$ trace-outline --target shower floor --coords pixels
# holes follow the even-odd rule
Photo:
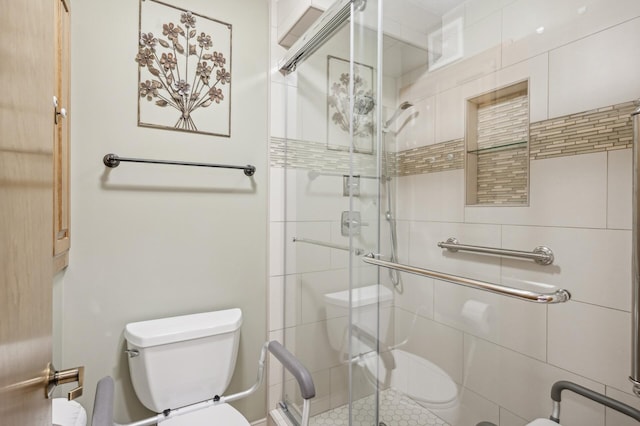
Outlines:
[[[380,421],[389,426],[429,426],[433,425],[446,426],[450,425],[411,399],[396,390],[390,388],[380,392]],[[374,422],[375,402],[374,394],[354,402],[352,407],[354,422],[352,426],[376,426]],[[309,422],[310,426],[348,426],[348,405],[344,405],[312,417]]]

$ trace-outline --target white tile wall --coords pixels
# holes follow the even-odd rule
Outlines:
[[[582,0],[566,0],[559,2],[552,0],[518,0],[503,8],[503,60],[505,64],[511,64],[568,44],[604,30],[640,15],[640,5],[635,0],[619,0],[611,1],[603,0],[586,2]],[[535,31],[540,27],[546,28],[541,35]]]
[[[466,388],[459,386],[457,406],[450,408],[443,409],[433,408],[429,410],[452,425],[465,425],[474,426],[483,421],[487,421],[502,426],[499,422],[499,406],[496,404],[484,398],[480,395]]]
[[[524,419],[502,408],[500,410],[500,421],[499,426],[525,426],[528,422]],[[549,417],[547,416],[540,416],[543,417]]]
[[[465,211],[465,221],[470,222],[572,227],[597,228],[606,228],[607,188],[607,153],[596,153],[573,156],[532,161],[530,165],[530,207],[506,207],[466,206]]]
[[[269,276],[276,276],[283,275],[285,271],[284,261],[285,255],[285,224],[282,222],[270,222],[269,241]]]
[[[464,55],[468,58],[489,50],[501,45],[502,29],[501,23],[502,19],[502,11],[499,10],[487,16],[472,23],[465,21],[464,36]]]
[[[480,20],[487,17],[487,16],[496,12],[502,12],[502,8],[515,0],[468,0],[464,3],[465,7],[465,22],[467,25],[471,25]]]
[[[285,206],[286,202],[285,195],[285,168],[270,167],[269,183],[270,187],[269,196],[269,214],[271,222],[280,222],[285,220]]]
[[[395,294],[395,306],[401,308],[406,311],[429,319],[433,319],[434,313],[433,302],[434,304],[434,283],[432,279],[418,276],[411,274],[401,274],[401,291]]]
[[[464,386],[505,408],[515,414],[530,421],[539,417],[547,417],[550,413],[551,401],[549,395],[551,385],[558,380],[570,380],[600,392],[604,392],[604,386],[577,375],[475,337],[465,335],[465,369]],[[596,426],[604,424],[604,409],[599,404],[575,398],[570,395],[563,395],[563,426]]]
[[[633,100],[640,96],[640,82],[635,71],[640,65],[640,45],[634,42],[640,38],[640,19],[635,19],[625,23],[561,47],[550,52],[549,63],[549,112],[550,118]]]
[[[628,386],[628,377],[630,373],[630,355],[631,315],[625,312],[577,302],[572,302],[565,304],[549,307],[548,356],[549,363],[585,377],[589,377],[596,381],[622,389]]]
[[[465,133],[465,110],[466,106],[464,100],[467,96],[462,86],[457,86],[439,93],[435,97],[435,118],[437,123],[435,133],[435,142],[438,143],[463,138]]]
[[[323,241],[330,232],[330,223],[324,222],[288,222],[286,225],[286,247],[284,247],[286,255],[286,273],[289,274],[309,272],[326,270],[330,268],[330,251],[331,249],[313,244],[298,242],[293,242],[293,237]],[[277,224],[272,224],[272,230]]]
[[[348,290],[349,280],[348,270],[344,270],[335,270],[304,274],[299,278],[300,286],[302,318],[302,323],[308,323],[321,321],[327,319],[327,314],[325,298],[325,294]]]
[[[464,207],[464,170],[454,170],[445,172],[406,176],[396,178],[397,184],[397,210],[396,217],[400,220],[424,220],[439,221],[462,222]]]
[[[546,307],[444,282],[436,281],[435,288],[435,320],[455,328],[542,361],[546,361],[547,351],[547,312]]]
[[[400,80],[400,98],[417,99],[434,95],[456,87],[494,72],[501,68],[501,51],[500,47],[493,47],[461,62],[457,62],[437,70],[429,72],[425,69],[420,69],[406,74]]]
[[[632,196],[632,153],[630,149],[624,149],[626,150],[612,151],[608,153],[608,186],[607,227],[611,229],[631,229],[632,223],[631,208],[632,204],[631,200]]]
[[[347,324],[343,319],[335,319],[327,321],[300,325],[297,327],[285,329],[284,338],[288,349],[293,352],[308,369],[312,373],[330,368],[341,363],[338,352],[332,348],[329,343],[328,328],[332,325],[328,325],[330,322]]]
[[[505,258],[502,263],[502,277],[505,284],[518,286],[529,283],[550,284],[570,291],[573,300],[629,311],[630,309],[631,257],[623,255],[621,249],[632,245],[630,231],[545,227],[529,227],[503,226],[503,236],[502,247],[518,250],[530,251],[541,244],[553,250],[555,259],[553,265],[539,265],[531,261]]]
[[[401,127],[394,126],[392,132],[385,135],[385,142],[395,136],[397,151],[402,151],[428,145],[435,143],[435,135],[436,123],[435,112],[436,110],[434,97],[430,97],[415,101],[408,99],[414,106],[416,114],[406,115],[407,120],[401,120],[395,124],[401,124]],[[390,110],[390,115],[394,111]]]
[[[606,426],[637,426],[638,422],[630,417],[609,408],[606,408]],[[636,396],[626,392],[622,392],[614,388],[608,386],[606,389],[606,395],[632,407],[636,409],[640,409],[640,399]],[[625,389],[630,391],[630,382],[625,388]]]
[[[424,268],[442,272],[495,282],[500,279],[500,258],[467,252],[450,252],[437,246],[438,242],[445,241],[450,237],[454,237],[464,244],[495,247],[500,245],[500,227],[492,225],[470,224],[438,222],[413,222],[411,226],[411,235],[409,264]]]
[[[463,380],[463,333],[450,327],[438,323],[397,308],[395,312],[395,331],[396,345],[399,345],[399,349],[418,355],[430,361],[445,371],[456,382],[460,384]]]

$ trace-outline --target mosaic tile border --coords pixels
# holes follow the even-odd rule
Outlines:
[[[396,155],[397,168],[399,176],[406,176],[420,174],[439,172],[449,170],[462,169],[464,166],[464,139],[457,139],[445,142],[411,149],[399,152]]]
[[[635,110],[634,101],[619,104],[533,123],[530,127],[530,160],[538,160],[548,158],[591,153],[630,148],[632,147],[633,134],[632,123],[630,114]]]
[[[529,160],[533,161],[550,158],[632,148],[633,131],[630,114],[635,108],[633,101],[533,123],[530,124]],[[385,165],[387,174],[391,176],[405,176],[459,169],[464,168],[464,138],[387,154]],[[341,173],[349,173],[349,159],[348,152],[327,150],[325,143],[279,138],[270,138],[270,167],[289,167]],[[362,174],[376,174],[375,156],[368,154],[354,154],[356,169]]]

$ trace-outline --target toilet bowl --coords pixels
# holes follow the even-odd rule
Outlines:
[[[525,426],[563,426],[559,424],[548,419],[542,418],[538,419],[537,419],[532,422],[529,423]]]
[[[185,414],[166,419],[162,424],[176,426],[215,424],[230,426],[250,426],[249,422],[230,405],[223,403],[192,411],[187,407],[202,402],[223,394],[231,380],[236,362],[242,314],[240,308],[210,312],[145,321],[127,324],[124,333],[126,339],[131,380],[137,397],[144,406],[158,414],[185,408]]]
[[[456,384],[446,372],[435,364],[426,359],[405,351],[394,348],[391,352],[395,362],[395,368],[389,372],[385,367],[385,363],[375,357],[367,357],[364,363],[365,372],[372,381],[377,377],[381,380],[389,379],[386,384],[407,396],[425,408],[432,410],[438,409],[449,410],[458,406],[458,389]]]

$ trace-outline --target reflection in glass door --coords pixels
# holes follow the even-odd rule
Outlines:
[[[272,138],[272,157],[280,161],[286,197],[282,232],[285,236],[284,297],[284,342],[311,369],[319,392],[312,409],[314,425],[479,425],[522,426],[550,414],[549,389],[558,380],[572,381],[632,405],[640,406],[629,385],[631,190],[630,186],[633,101],[640,96],[640,47],[640,3],[627,1],[455,0],[372,0],[359,2],[339,1],[327,13],[341,9],[345,18],[286,78],[287,115],[284,138]],[[631,424],[623,416],[576,397],[570,397],[561,424],[607,426]],[[297,398],[292,380],[285,379],[283,399],[295,410]],[[409,267],[412,273],[396,271],[396,265]],[[449,246],[454,240],[472,251]],[[332,21],[320,18],[319,27]]]

